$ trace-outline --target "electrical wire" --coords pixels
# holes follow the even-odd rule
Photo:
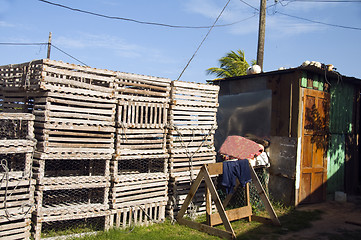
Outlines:
[[[178,80],[180,79],[184,72],[186,70],[190,63],[193,59],[200,48],[203,44],[204,42],[207,38],[210,33],[217,22],[218,20],[221,16],[228,5],[230,1],[231,0],[228,0],[226,4],[223,8],[222,10],[214,22],[212,26],[209,30],[206,35],[201,42],[196,50],[193,54],[191,58],[189,60],[185,67],[184,67],[182,71],[177,79]]]
[[[361,30],[361,28],[355,27],[344,26],[335,24],[331,24],[318,21],[308,19],[301,17],[295,16],[288,14],[277,11],[275,11],[275,14],[278,14],[294,18],[302,20],[307,21],[314,23],[330,26],[335,27],[347,29],[357,30]]]
[[[361,3],[361,0],[283,0],[281,1],[290,2],[311,2],[318,3],[316,2],[325,3]]]
[[[258,12],[259,12],[259,9],[249,4],[243,0],[240,0],[240,1],[250,7]]]
[[[238,23],[242,21],[243,20],[231,23],[219,25],[211,26],[192,26],[178,25],[174,25],[162,23],[144,21],[128,18],[123,17],[111,16],[103,14],[93,12],[71,7],[64,5],[56,3],[51,2],[46,0],[38,0],[38,1],[49,4],[55,6],[64,8],[69,10],[87,14],[114,20],[120,20],[132,22],[140,24],[153,25],[157,26],[173,28],[194,29],[207,29],[215,27],[224,27],[233,25]]]
[[[44,45],[48,45],[48,43],[16,43],[4,42],[0,42],[0,45],[7,45],[11,46],[9,45],[18,46],[33,46]]]
[[[0,42],[0,45],[17,46],[32,46],[45,45],[49,45],[49,43],[23,43],[5,42]],[[54,48],[71,58],[84,65],[84,66],[88,66],[87,64],[75,57],[68,53],[51,43],[50,42],[50,46],[54,47]]]
[[[69,54],[57,47],[53,44],[50,45],[53,47],[64,54],[73,59],[77,61],[85,66],[89,66],[88,65],[80,60]]]

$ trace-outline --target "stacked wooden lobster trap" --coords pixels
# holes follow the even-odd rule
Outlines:
[[[163,221],[165,217],[165,208],[167,200],[167,185],[168,181],[167,168],[167,164],[168,156],[166,148],[166,132],[167,116],[170,87],[170,79],[161,78],[118,72],[115,86],[117,103],[116,134],[116,153],[112,163],[112,181],[111,204],[114,214],[112,215],[111,224],[117,227],[125,227],[135,224],[142,225],[154,221]]]
[[[35,143],[33,133],[34,116],[30,114],[14,113],[0,113],[0,159],[1,163],[0,172],[1,179],[0,186],[0,239],[30,239],[30,220],[31,214],[34,208],[34,182],[31,178],[31,172],[32,160]]]
[[[169,170],[170,174],[169,187],[168,215],[173,219],[179,210],[185,199],[189,191],[191,186],[203,164],[216,163],[216,153],[214,147],[214,134],[217,127],[216,122],[216,115],[218,104],[218,94],[219,86],[201,84],[178,81],[173,81],[171,91],[171,99],[169,115],[168,114],[169,129],[167,137],[167,141],[169,154]],[[196,194],[189,210],[190,216],[198,215],[205,212],[205,188],[203,184]]]
[[[30,181],[31,177],[27,175],[28,185],[11,183],[5,191],[1,185],[1,207],[10,201],[6,195],[12,187],[20,197],[16,198],[15,193],[11,195],[11,199],[27,203],[32,208],[23,215],[24,232],[29,233],[30,215],[32,211],[33,238],[40,239],[49,230],[66,228],[73,225],[89,224],[96,228],[127,227],[135,224],[139,225],[164,221],[167,212],[172,219],[182,204],[192,182],[203,164],[215,162],[214,139],[213,135],[216,129],[216,114],[218,103],[218,86],[177,81],[169,79],[104,70],[44,59],[16,65],[0,66],[0,110],[5,113],[31,114],[28,139],[33,139],[32,145],[21,148],[11,147],[2,142],[0,154],[23,154],[16,159],[23,159],[25,172],[32,175],[35,182]],[[205,211],[204,188],[197,193],[198,199],[193,203],[197,208],[197,213]],[[8,167],[3,176],[9,178],[16,175],[12,167],[19,161],[6,156]],[[1,217],[0,224],[0,239],[7,229],[16,232],[6,225],[13,222]],[[1,133],[6,132],[5,128],[12,128],[4,123],[1,127]],[[14,153],[14,148],[21,149],[21,153]]]
[[[115,76],[114,72],[75,65],[45,59],[23,64],[6,66],[1,69],[2,78],[5,79],[3,97],[4,95],[3,111],[29,111],[35,115],[34,131],[37,142],[33,163],[33,174],[36,181],[35,198],[35,210],[32,219],[35,240],[41,238],[41,233],[44,228],[48,230],[59,225],[69,226],[78,224],[85,219],[90,219],[95,223],[108,225],[110,214],[108,198],[110,183],[110,161],[114,152],[115,120],[115,104],[113,86]],[[20,101],[12,97],[17,92],[23,95],[24,99]],[[19,104],[25,105],[19,108]]]

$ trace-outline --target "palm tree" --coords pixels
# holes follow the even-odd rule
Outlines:
[[[215,74],[218,78],[222,78],[239,76],[246,75],[246,71],[249,66],[248,62],[245,60],[245,56],[244,51],[240,50],[237,50],[237,52],[232,51],[228,53],[223,57],[218,60],[220,64],[220,67],[215,67],[209,68],[206,70],[208,75],[209,74]],[[254,62],[253,60],[252,63]]]

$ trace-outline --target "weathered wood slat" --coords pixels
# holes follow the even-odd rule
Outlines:
[[[47,75],[47,72],[42,72],[42,85],[45,86],[54,85],[70,87],[75,88],[97,91],[114,94],[113,93],[113,89],[109,87],[105,87],[98,85],[90,84],[82,82],[76,80],[72,80],[65,78],[54,77]],[[55,71],[61,71],[60,69],[56,69]]]
[[[95,159],[99,159],[108,160],[112,158],[112,155],[114,150],[104,149],[83,149],[77,148],[79,149],[69,148],[71,149],[66,148],[68,149],[59,149],[58,148],[56,152],[40,152],[36,151],[33,156],[39,159],[50,160],[68,159],[71,160]]]
[[[75,94],[79,94],[87,96],[98,97],[107,98],[111,98],[115,95],[114,94],[113,92],[100,92],[100,91],[84,89],[76,88],[61,86],[55,86],[51,84],[41,82],[39,88],[43,90],[48,91],[63,93]]]
[[[34,124],[35,128],[45,129],[62,130],[86,131],[95,132],[115,132],[115,128],[111,126],[106,126],[106,124],[96,125],[85,125],[83,121],[82,123],[81,120],[77,121],[77,125],[71,124],[65,119],[65,122],[56,121],[52,122],[35,122]],[[71,122],[76,124],[76,121]],[[101,123],[105,123],[107,122],[103,122]]]
[[[114,71],[103,69],[92,68],[90,67],[72,64],[66,63],[61,61],[57,61],[49,59],[44,59],[35,61],[31,62],[34,64],[38,64],[39,63],[48,65],[60,68],[71,69],[77,70],[83,72],[88,72],[95,73],[101,75],[108,75],[112,76],[114,75]]]
[[[92,102],[97,103],[108,105],[114,104],[118,101],[115,98],[111,97],[95,97],[87,95],[83,95],[79,92],[74,91],[74,93],[57,92],[53,92],[48,91],[44,92],[41,92],[41,95],[35,95],[33,94],[35,93],[30,93],[30,95],[37,98],[44,97],[50,97],[64,99],[68,99],[76,101],[88,102]]]
[[[207,91],[205,90],[217,92],[219,91],[219,86],[215,85],[205,84],[200,83],[196,83],[180,81],[172,81],[172,87],[183,87],[189,89],[187,88],[193,89]]]
[[[35,101],[37,103],[51,103],[58,104],[58,105],[62,104],[66,106],[70,105],[83,107],[94,108],[95,110],[100,109],[109,109],[114,110],[115,108],[115,104],[116,102],[111,100],[105,99],[100,99],[104,102],[99,102],[98,98],[97,101],[91,101],[97,99],[95,98],[90,98],[89,96],[87,100],[79,98],[77,99],[74,98],[75,95],[71,95],[67,98],[63,98],[68,94],[59,95],[58,93],[56,97],[52,96],[40,97],[42,98],[36,98]]]
[[[121,83],[129,81],[135,81],[141,83],[149,84],[158,86],[162,86],[169,87],[171,83],[171,80],[167,78],[163,78],[150,76],[136,74],[120,72],[117,72],[117,81]]]

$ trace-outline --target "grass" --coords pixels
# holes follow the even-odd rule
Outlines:
[[[115,229],[108,231],[104,232],[100,232],[96,235],[87,236],[79,238],[70,238],[73,240],[77,239],[86,240],[124,240],[122,239],[131,240],[136,240],[140,239],[145,240],[166,240],[171,239],[178,240],[202,240],[207,239],[211,240],[220,238],[212,236],[202,232],[196,231],[185,226],[180,225],[176,223],[174,225],[168,220],[163,223],[159,224],[154,224],[150,226],[146,227],[136,227],[133,229],[124,229],[126,230]]]
[[[276,227],[272,225],[264,224],[254,221],[250,222],[242,220],[232,222],[232,226],[237,236],[237,239],[255,240],[260,239],[277,239],[281,236],[290,232],[295,232],[312,226],[311,222],[321,218],[322,211],[299,211],[293,208],[280,205],[276,203],[273,205],[278,216],[282,224],[282,227]],[[176,239],[185,240],[189,239],[196,240],[206,240],[219,239],[218,237],[212,236],[202,232],[194,230],[176,223],[174,225],[168,220],[161,224],[156,224],[146,227],[135,227],[132,231],[129,229],[124,230],[116,229],[104,232],[100,232],[96,235],[87,236],[79,238],[73,238],[71,239],[84,240],[120,240],[125,239],[129,240],[136,239],[152,240],[159,239]],[[257,215],[268,217],[267,213],[264,211],[259,211]],[[204,221],[204,216],[198,219],[198,221]],[[217,227],[225,229],[222,225]]]

